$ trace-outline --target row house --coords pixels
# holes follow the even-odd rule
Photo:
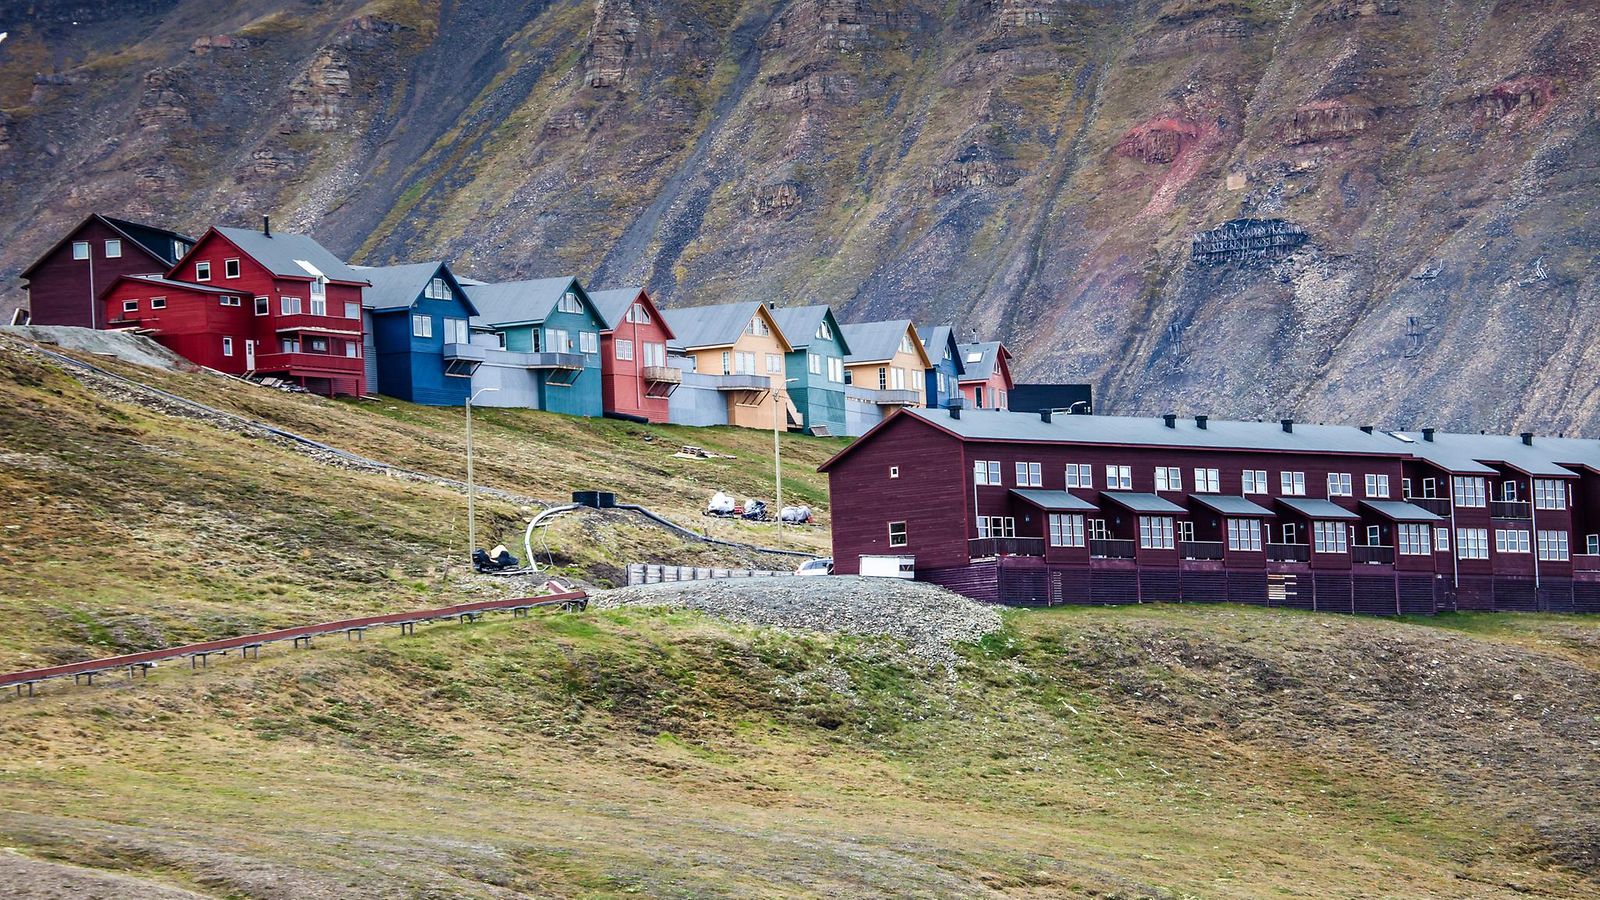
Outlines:
[[[462,358],[459,347],[470,343],[469,320],[479,314],[456,275],[444,260],[382,267],[353,267],[371,285],[363,292],[367,385],[379,394],[422,405],[459,406],[467,400],[476,363]]]
[[[1009,397],[1013,384],[1010,368],[1011,355],[1001,342],[963,343],[959,348],[964,370],[959,379],[959,387],[966,409],[995,409],[1004,410],[1009,408]]]
[[[670,420],[677,425],[727,425],[752,428],[803,427],[804,418],[787,394],[786,356],[794,350],[766,305],[758,302],[739,303],[671,309],[662,312],[675,337],[669,344],[669,363],[683,370],[682,386],[672,394],[669,405]]]
[[[195,242],[192,238],[168,229],[92,213],[21,273],[28,296],[27,319],[28,324],[96,328],[106,327],[104,295],[118,279],[128,276],[164,277]]]
[[[599,417],[604,413],[603,373],[600,343],[604,320],[588,293],[573,275],[494,284],[470,281],[464,285],[467,298],[478,312],[468,323],[475,336],[470,344],[446,346],[446,356],[474,366],[471,390],[484,393],[476,405],[537,409],[574,416]]]
[[[670,399],[683,380],[681,370],[667,364],[667,346],[676,336],[647,292],[641,286],[594,292],[590,296],[603,319],[600,339],[603,379],[603,406],[605,415],[665,424],[669,419]]]
[[[925,397],[926,405],[931,408],[946,409],[962,403],[960,380],[965,373],[960,348],[955,339],[954,328],[948,324],[925,329],[917,329],[931,366],[926,372]]]
[[[845,361],[851,350],[831,309],[825,305],[772,309],[774,320],[792,349],[786,356],[785,372],[788,394],[799,413],[803,430],[807,433],[822,436],[846,434]]]
[[[845,390],[846,434],[860,436],[898,408],[925,406],[926,373],[932,367],[922,341],[910,319],[844,325],[843,332],[852,352],[845,358]]]
[[[966,409],[904,409],[823,465],[830,478],[835,571],[855,573],[862,555],[912,556],[917,576],[983,600],[1023,604],[1171,601],[1260,603],[1308,609],[1379,614],[1425,613],[1454,608],[1600,610],[1600,555],[1587,554],[1590,527],[1600,551],[1600,527],[1585,510],[1600,471],[1600,442],[1378,431],[1372,428],[1161,417],[1152,419]]]

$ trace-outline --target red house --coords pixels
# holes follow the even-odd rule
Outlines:
[[[362,290],[368,281],[311,238],[294,234],[273,234],[264,219],[263,229],[211,228],[161,277],[122,276],[104,296],[105,327],[137,329],[199,364],[232,374],[273,376],[289,380],[319,394],[360,396],[366,392],[363,346]]]
[[[970,409],[1008,409],[1013,382],[1009,367],[1011,355],[1001,342],[959,344],[963,368],[959,383],[965,406]]]
[[[38,325],[58,325],[94,328],[105,327],[101,299],[119,277],[138,274],[163,275],[194,243],[193,239],[174,231],[92,213],[22,273],[28,292],[28,323]]]
[[[666,359],[667,342],[676,337],[642,286],[590,293],[590,297],[604,319],[600,346],[603,377],[603,407],[607,414],[636,417],[659,423],[667,423],[669,398],[681,382],[681,370],[668,365]]]
[[[829,475],[836,572],[857,573],[862,555],[913,556],[916,576],[983,600],[1013,603],[1239,602],[1349,613],[1425,613],[1458,608],[1600,612],[1600,442],[1592,440],[1389,432],[1363,427],[1247,422],[1017,413],[999,411],[910,409],[892,416],[821,467]]]

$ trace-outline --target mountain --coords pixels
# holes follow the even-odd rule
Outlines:
[[[250,223],[267,213],[365,264],[449,255],[484,279],[574,272],[604,286],[642,279],[672,305],[743,299],[832,303],[853,318],[909,315],[1010,342],[1022,377],[1093,381],[1107,413],[1183,412],[1491,429],[1572,430],[1600,425],[1596,228],[1588,215],[1600,198],[1600,17],[1588,0],[1051,2],[1047,0],[587,0],[580,2],[373,0],[124,0],[91,7],[68,0],[33,0],[0,48],[0,179],[22,188],[0,192],[0,275],[13,276],[69,224],[95,208],[196,230],[213,221]]]

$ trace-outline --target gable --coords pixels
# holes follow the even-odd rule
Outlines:
[[[166,272],[171,263],[167,258],[158,255],[142,242],[116,225],[113,221],[99,214],[91,214],[36,259],[19,277],[29,279],[42,266],[51,260],[59,253],[69,250],[71,243],[82,240],[102,241],[108,238],[122,240],[124,258],[133,253],[146,258],[156,266],[155,271]]]

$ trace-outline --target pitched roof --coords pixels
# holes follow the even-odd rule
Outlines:
[[[1095,505],[1063,490],[1013,489],[1009,493],[1045,511],[1093,511],[1099,509]]]
[[[463,286],[464,291],[478,311],[471,324],[479,326],[494,326],[543,322],[547,318],[562,295],[571,287],[577,286],[580,297],[586,297],[575,276],[566,276],[510,282],[469,284]]]
[[[1488,463],[1503,464],[1533,476],[1570,477],[1577,474],[1557,464],[1542,440],[1536,438],[1533,445],[1526,445],[1517,437],[1501,435],[1465,434],[1436,432],[1432,441],[1425,440],[1420,433],[1394,432],[1386,435],[1406,447],[1409,452],[1452,473],[1494,473]]]
[[[959,343],[958,352],[965,369],[961,381],[985,381],[994,374],[999,359],[1002,352],[1009,358],[1009,353],[1000,342]]]
[[[366,281],[364,277],[309,236],[300,234],[275,232],[269,235],[255,229],[217,227],[213,229],[274,274],[283,277],[316,278],[319,274],[329,280],[360,283]]]
[[[1443,521],[1442,517],[1411,503],[1400,501],[1362,500],[1363,505],[1394,522],[1436,522]]]
[[[1184,508],[1165,499],[1154,493],[1125,491],[1103,491],[1101,495],[1135,513],[1158,514],[1182,514],[1186,512]]]
[[[1243,496],[1211,494],[1191,494],[1190,498],[1200,504],[1224,516],[1265,517],[1272,515],[1271,511],[1260,506]]]
[[[185,282],[154,275],[129,275],[122,276],[117,280],[128,280],[142,282],[167,288],[220,295],[244,296],[238,288],[230,289],[225,287]]]
[[[685,307],[663,310],[663,315],[676,337],[673,345],[686,349],[726,346],[735,343],[762,306],[760,302],[750,301],[709,306]]]
[[[923,343],[931,364],[937,365],[946,349],[950,353],[958,376],[964,374],[965,366],[958,346],[954,339],[954,328],[950,325],[939,325],[928,328],[918,328],[917,332]]]
[[[363,307],[377,311],[410,308],[421,294],[433,277],[443,268],[447,277],[454,278],[444,261],[431,261],[427,262],[378,267],[352,266],[372,287],[363,290]],[[476,311],[469,300],[467,304],[469,313],[475,315]]]
[[[1298,498],[1280,497],[1277,501],[1298,513],[1312,519],[1355,520],[1360,519],[1359,515],[1329,500],[1317,498]]]
[[[851,347],[828,306],[819,304],[799,307],[783,307],[769,310],[779,328],[794,349],[804,349],[810,345],[824,321],[832,321],[834,338],[847,356],[851,351]]]
[[[64,235],[19,275],[23,278],[31,278],[31,274],[41,264],[69,241],[91,221],[99,221],[134,245],[135,249],[168,267],[175,263],[172,241],[177,240],[189,245],[194,244],[194,239],[180,233],[157,227],[102,215],[91,214]]]
[[[908,333],[915,333],[910,319],[900,319],[876,322],[847,324],[842,326],[842,333],[849,344],[852,352],[846,356],[846,364],[857,364],[882,361],[892,358],[899,349],[901,341]],[[919,346],[915,346],[926,362],[927,353]],[[920,338],[913,343],[920,346]]]
[[[643,290],[642,285],[591,292],[589,296],[600,316],[605,329],[614,330],[621,321],[628,308],[638,299]]]

